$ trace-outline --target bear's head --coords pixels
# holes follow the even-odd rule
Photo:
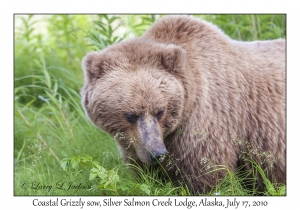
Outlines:
[[[155,164],[167,151],[164,142],[164,137],[174,131],[181,121],[184,104],[185,91],[180,77],[183,77],[186,63],[186,55],[185,50],[178,46],[159,43],[149,40],[145,40],[141,38],[137,38],[132,40],[113,45],[100,52],[94,52],[87,55],[84,59],[82,64],[85,75],[85,84],[81,91],[82,99],[82,104],[88,117],[94,124],[115,137],[124,157],[135,159],[147,164]]]

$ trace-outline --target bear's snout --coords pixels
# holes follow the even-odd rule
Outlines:
[[[168,152],[165,147],[164,147],[160,149],[152,152],[150,155],[150,159],[153,164],[156,164],[162,161]]]
[[[161,132],[159,126],[159,124],[156,118],[150,115],[146,116],[141,116],[137,121],[137,125],[139,133],[140,139],[139,143],[135,145],[136,152],[140,160],[145,163],[151,165],[159,163],[164,157],[168,152],[164,144]]]

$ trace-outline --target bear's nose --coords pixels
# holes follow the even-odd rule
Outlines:
[[[167,148],[165,148],[155,151],[153,151],[151,155],[150,153],[150,159],[153,163],[157,163],[162,161],[165,156],[168,152],[166,149]]]

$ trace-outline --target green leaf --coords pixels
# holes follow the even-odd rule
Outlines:
[[[67,169],[68,164],[69,162],[69,158],[65,158],[63,159],[62,159],[60,163],[62,168],[63,168],[64,171],[68,170]]]
[[[46,98],[40,95],[38,95],[38,98],[46,102],[50,99],[48,98]]]
[[[106,31],[106,29],[102,22],[94,21],[94,25],[95,24],[101,28],[102,30]]]
[[[74,155],[71,159],[70,164],[71,162],[71,167],[74,169],[77,167],[80,161],[80,158],[78,158],[75,156]]]
[[[113,31],[111,26],[109,24],[108,31],[108,38],[111,38],[112,36]]]
[[[105,171],[107,170],[98,163],[97,162],[93,162],[95,167],[100,171]]]
[[[170,182],[168,182],[165,184],[166,188],[171,188],[172,187],[172,183]]]
[[[57,81],[56,83],[55,81],[53,92],[53,96],[55,97],[57,93],[58,87]]]
[[[149,185],[143,184],[141,186],[140,184],[140,189],[143,191],[148,195],[150,195],[151,192],[149,188],[151,187],[147,186]]]
[[[81,157],[81,160],[83,163],[92,162],[92,157],[89,156],[85,154]]]
[[[120,19],[120,17],[118,17],[114,16],[110,18],[108,22],[110,24],[116,20],[116,19]]]
[[[285,186],[280,187],[279,193],[281,194],[279,195],[286,195],[286,185],[283,185]]]
[[[105,181],[105,178],[106,180],[108,176],[106,171],[100,171],[102,172],[98,171],[100,172],[96,175],[100,176],[98,177]]]
[[[90,173],[89,178],[90,181],[95,179],[97,177],[97,173]]]
[[[103,184],[104,188],[110,187],[111,186],[111,182],[107,181],[105,182],[104,180],[104,186]]]
[[[98,174],[96,175],[100,177],[98,178],[105,179],[106,179],[108,175],[108,174],[107,170],[103,167],[97,164],[93,164],[97,167],[96,168],[92,168],[90,171],[90,172]]]
[[[108,22],[109,17],[108,19],[108,15],[104,14],[100,16],[104,17]]]
[[[117,171],[113,170],[111,170],[108,174],[108,175],[110,182],[114,183],[118,183],[119,181],[119,177],[117,173]]]
[[[125,184],[120,184],[122,185],[117,185],[119,186],[117,187],[123,191],[125,191],[129,189],[129,187]]]
[[[14,93],[15,95],[20,91],[24,92],[22,91],[27,92],[28,92],[28,89],[23,87],[17,87],[14,89]]]
[[[90,173],[98,173],[100,171],[96,168],[92,168],[90,171]]]

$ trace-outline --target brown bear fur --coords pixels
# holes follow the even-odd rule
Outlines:
[[[235,170],[239,163],[246,164],[247,169],[251,165],[246,163],[250,157],[265,169],[267,177],[273,182],[285,183],[286,176],[285,93],[285,40],[242,42],[232,40],[215,26],[199,19],[183,16],[169,16],[158,21],[141,37],[115,44],[101,51],[88,54],[83,61],[83,67],[85,74],[85,85],[82,90],[82,102],[87,115],[94,124],[116,137],[120,150],[126,162],[154,164],[151,154],[156,153],[158,157],[168,151],[169,156],[160,163],[174,182],[183,178],[193,192],[206,192],[216,185],[217,181],[227,173],[224,169],[215,170],[217,165],[221,165],[230,170]]]

